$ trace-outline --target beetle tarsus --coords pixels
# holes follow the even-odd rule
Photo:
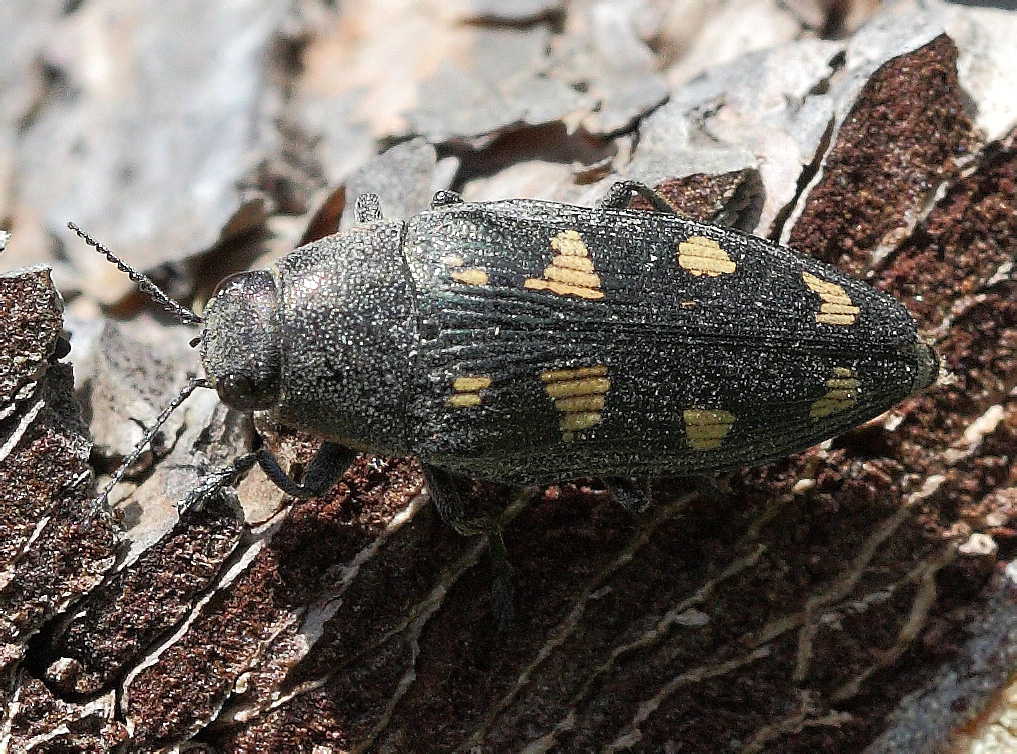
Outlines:
[[[492,575],[491,598],[492,602],[491,607],[496,623],[498,633],[505,633],[510,630],[514,619],[514,595],[511,565],[508,560],[507,553],[501,529],[496,523],[492,523],[487,532]]]
[[[486,518],[479,523],[466,520],[462,501],[451,474],[439,468],[424,464],[424,475],[429,493],[442,520],[462,536],[487,535],[492,575],[491,597],[492,601],[491,609],[499,632],[506,632],[512,624],[514,612],[513,603],[512,572],[500,527],[497,523]]]
[[[356,221],[359,224],[377,221],[381,221],[383,217],[380,204],[380,199],[378,195],[373,193],[366,193],[359,195],[356,199],[354,209]]]
[[[228,466],[210,473],[196,489],[192,491],[178,507],[178,514],[203,507],[207,501],[224,487],[234,483],[239,476],[249,470],[256,464],[260,465],[270,480],[286,494],[299,499],[306,499],[323,495],[333,488],[355,457],[356,453],[342,445],[325,441],[309,464],[302,483],[295,482],[283,469],[271,453],[264,448],[237,458]]]
[[[695,489],[702,498],[708,501],[716,503],[721,503],[728,499],[730,490],[726,492],[722,487],[716,476],[693,476],[691,478],[695,485]]]
[[[450,526],[463,536],[470,536],[480,533],[466,524],[463,504],[450,474],[436,467],[425,464],[423,468],[425,481],[431,498],[443,522]]]
[[[448,190],[440,190],[435,193],[431,200],[430,207],[432,210],[456,204],[462,203],[463,199],[458,193]]]
[[[186,498],[176,505],[178,516],[182,516],[186,513],[193,510],[201,510],[209,500],[219,493],[223,488],[233,483],[236,478],[251,468],[257,461],[257,453],[251,453],[235,459],[230,465],[208,473],[200,484],[188,494]]]
[[[651,503],[648,487],[641,486],[637,479],[622,477],[614,477],[605,480],[609,490],[617,503],[629,513],[635,515],[645,510]]]
[[[598,202],[598,209],[623,209],[627,207],[633,193],[637,194],[645,199],[659,212],[670,214],[677,214],[676,209],[660,194],[650,187],[640,182],[627,180],[614,183],[608,190],[607,194]]]

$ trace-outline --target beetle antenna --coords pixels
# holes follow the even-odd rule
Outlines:
[[[110,481],[95,500],[94,506],[97,511],[107,511],[109,494],[112,490],[121,480],[129,468],[134,464],[144,451],[145,447],[149,444],[169,417],[190,395],[197,388],[211,387],[205,378],[192,378],[172,401],[159,415],[152,426],[148,429],[129,455],[122,462],[113,475]]]
[[[171,313],[175,315],[182,324],[200,323],[204,319],[172,299],[159,288],[150,278],[134,269],[120,258],[107,247],[83,231],[74,222],[69,222],[67,226],[89,245],[105,256],[109,261],[113,263],[133,281],[154,300]]]

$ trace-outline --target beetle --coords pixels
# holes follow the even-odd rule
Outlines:
[[[257,462],[285,493],[304,499],[330,490],[357,452],[419,456],[431,495],[444,519],[463,532],[469,531],[453,480],[457,475],[523,486],[597,475],[624,491],[627,478],[669,475],[699,475],[767,462],[825,440],[878,415],[938,379],[939,359],[904,306],[888,295],[787,247],[741,232],[687,219],[643,183],[617,182],[595,209],[531,200],[468,203],[452,192],[436,193],[429,209],[406,221],[383,219],[375,194],[357,198],[357,226],[298,248],[269,268],[235,274],[221,282],[201,318],[167,299],[152,283],[72,226],[182,319],[204,325],[197,343],[205,373],[170,405],[100,497],[104,498],[164,419],[196,387],[214,387],[222,401],[239,412],[268,411],[279,422],[324,438],[301,483],[289,477],[266,449],[259,449],[209,477],[187,500],[195,505]],[[625,209],[633,193],[648,199],[656,213]]]

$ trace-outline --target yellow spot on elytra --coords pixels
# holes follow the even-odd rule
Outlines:
[[[573,369],[555,370],[551,370],[541,373],[541,380],[545,382],[552,382],[576,378],[582,378],[594,376],[605,376],[608,370],[606,366],[598,365],[598,366]]]
[[[605,399],[603,394],[588,394],[582,395],[555,399],[555,405],[558,410],[568,413],[593,412],[601,411],[604,407],[605,403]],[[594,386],[597,388],[603,387],[605,393],[610,384],[608,380],[604,380],[606,384]]]
[[[445,399],[446,405],[452,408],[468,408],[477,406],[482,403],[480,391],[491,386],[492,380],[488,375],[469,375],[455,378],[453,382],[453,394]]]
[[[807,272],[803,271],[802,276],[804,282],[814,293],[818,294],[821,300],[820,309],[815,318],[817,323],[836,325],[850,325],[855,322],[860,311],[859,307],[855,306],[842,286],[822,279]]]
[[[541,278],[526,278],[523,284],[524,288],[532,290],[546,290],[561,296],[574,296],[594,300],[604,298],[604,293],[600,288],[601,282],[599,276],[595,273],[588,249],[577,231],[570,229],[561,232],[551,239],[551,246],[557,252],[550,266],[546,267]]]
[[[557,282],[569,286],[593,290],[600,285],[599,277],[595,274],[582,272],[559,265],[552,265],[545,269],[544,274],[546,281],[551,282]]]
[[[524,281],[524,287],[528,289],[537,290],[546,290],[559,295],[565,296],[570,295],[593,300],[603,298],[603,292],[568,284],[551,281],[546,281],[538,279],[529,278]]]
[[[601,422],[606,394],[610,387],[610,380],[607,376],[607,366],[599,365],[591,367],[582,367],[574,369],[548,370],[541,373],[540,378],[549,397],[553,399],[556,410],[560,413],[559,425],[564,442],[573,442],[576,432],[588,429]]]
[[[572,435],[573,432],[587,429],[601,422],[601,414],[597,412],[581,412],[579,413],[565,413],[560,420],[560,428],[563,432],[563,440],[566,433]]]
[[[545,385],[545,389],[550,397],[555,399],[596,394],[605,394],[610,385],[610,380],[605,377],[582,379],[572,379],[560,382],[552,382]]]
[[[484,375],[482,376],[466,376],[456,378],[453,383],[453,389],[458,392],[473,392],[490,387],[492,381],[489,376]]]
[[[486,271],[478,268],[459,269],[450,272],[450,277],[454,280],[469,285],[486,285],[489,279]],[[442,258],[442,263],[451,268],[462,267],[466,264],[465,259],[460,254],[448,254]]]
[[[465,408],[474,407],[480,405],[482,400],[479,394],[471,393],[464,393],[450,396],[446,398],[446,405],[453,408]]]
[[[858,391],[861,384],[851,369],[842,367],[834,367],[833,376],[826,380],[827,392],[823,397],[812,403],[810,410],[810,414],[813,419],[817,419],[852,408],[857,401]]]
[[[486,285],[488,281],[488,275],[486,271],[474,268],[452,272],[450,276],[455,280],[470,285]]]
[[[715,240],[699,236],[691,236],[678,244],[678,261],[680,266],[695,276],[702,276],[715,277],[725,274],[733,273],[737,266]]]
[[[588,257],[588,250],[577,230],[570,229],[561,232],[551,240],[551,246],[562,255],[577,257]]]
[[[592,273],[594,270],[593,265],[591,260],[585,257],[569,256],[562,255],[558,257],[555,266],[557,267],[575,270],[588,273]]]
[[[711,450],[719,447],[735,421],[735,415],[725,410],[693,408],[683,411],[687,443],[693,450]]]

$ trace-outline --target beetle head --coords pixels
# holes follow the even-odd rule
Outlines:
[[[278,401],[280,392],[281,358],[280,336],[277,313],[278,299],[276,286],[270,270],[260,270],[235,274],[222,281],[204,312],[205,326],[201,336],[200,356],[208,379],[224,403],[240,412],[272,408]]]

